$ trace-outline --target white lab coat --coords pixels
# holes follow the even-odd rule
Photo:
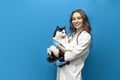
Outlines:
[[[71,50],[69,50],[65,52],[65,56],[63,57],[65,57],[65,61],[70,61],[70,64],[68,65],[66,65],[60,68],[58,66],[57,71],[57,80],[82,80],[82,76],[81,75],[82,69],[84,65],[84,63],[88,55],[89,51],[90,44],[91,40],[91,36],[88,32],[84,31],[82,31],[80,35],[79,34],[78,38],[76,37],[78,36],[74,36],[70,42],[70,45],[74,46],[73,47],[73,49]],[[78,45],[77,43],[77,39],[78,39]]]

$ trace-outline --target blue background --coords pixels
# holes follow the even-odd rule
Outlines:
[[[0,3],[0,80],[55,80],[56,76],[56,69],[55,65],[51,64],[46,61],[47,54],[46,50],[52,43],[52,35],[57,25],[62,26],[66,26],[67,30],[68,33],[69,31],[69,21],[70,15],[73,10],[78,9],[80,8],[84,10],[88,16],[91,24],[92,30],[92,35],[93,37],[92,42],[92,46],[90,52],[90,54],[86,62],[85,66],[83,70],[83,80],[120,80],[120,35],[119,31],[120,27],[120,0],[1,0]]]

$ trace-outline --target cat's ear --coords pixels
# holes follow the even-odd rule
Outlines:
[[[66,29],[65,25],[63,28]]]
[[[59,30],[61,28],[58,26],[56,26],[56,30]]]
[[[53,37],[55,37],[56,33],[59,29],[59,26],[56,26],[56,28],[53,34]]]
[[[56,29],[59,29],[59,26],[56,26]]]

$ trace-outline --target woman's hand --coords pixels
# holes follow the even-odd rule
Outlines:
[[[61,58],[55,61],[55,65],[58,67],[61,67],[68,63],[69,62],[63,61],[60,60],[64,58],[62,56]]]

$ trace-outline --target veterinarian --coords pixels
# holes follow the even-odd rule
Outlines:
[[[58,65],[57,70],[57,80],[82,80],[82,76],[81,73],[84,66],[85,61],[88,56],[89,52],[90,45],[91,41],[91,28],[89,23],[88,18],[86,14],[83,10],[79,9],[74,11],[73,11],[70,18],[70,28],[69,43],[69,44],[74,47],[70,50],[67,50],[65,47],[61,46],[58,42],[54,41],[54,45],[56,45],[64,54],[64,61],[62,62],[58,60],[55,63],[57,67]],[[64,65],[67,61],[71,62],[67,65]],[[63,65],[65,66],[60,67],[58,67],[62,65]]]

